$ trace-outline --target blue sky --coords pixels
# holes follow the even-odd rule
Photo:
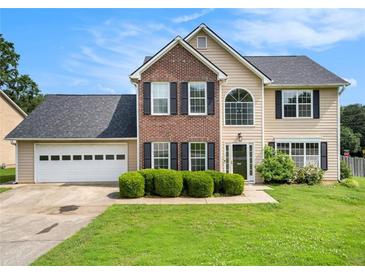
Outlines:
[[[347,88],[341,99],[341,104],[360,103],[365,104],[365,10],[312,9],[308,10],[298,9],[257,9],[253,10],[245,9],[2,9],[0,15],[0,31],[6,39],[14,43],[17,51],[21,56],[20,65],[21,72],[28,74],[38,83],[43,93],[130,93],[135,92],[127,76],[141,64],[145,55],[152,55],[177,35],[184,36],[201,23],[206,23],[224,39],[244,55],[307,55],[333,72],[351,82],[352,86]]]

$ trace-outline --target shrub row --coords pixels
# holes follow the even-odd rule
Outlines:
[[[175,197],[180,196],[183,192],[192,197],[210,197],[214,193],[223,193],[229,195],[239,195],[243,192],[244,184],[244,179],[241,175],[235,174],[227,174],[220,172],[211,170],[207,171],[198,171],[194,172],[190,171],[179,171],[163,169],[146,169],[135,172],[128,172],[123,174],[119,177],[120,197],[132,198],[141,197],[147,194],[155,194],[164,197]]]

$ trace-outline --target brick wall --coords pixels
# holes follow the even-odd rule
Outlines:
[[[143,150],[143,143],[148,142],[164,141],[169,142],[178,142],[178,162],[179,170],[181,167],[181,142],[191,142],[195,141],[204,142],[215,142],[215,168],[219,170],[219,85],[216,74],[213,72],[180,45],[178,44],[144,72],[142,73],[138,93],[139,123],[140,163],[140,168],[144,167]],[[215,82],[215,115],[198,116],[180,115],[181,98],[180,97],[181,82],[194,81]],[[177,115],[163,116],[143,115],[143,82],[152,82],[154,81],[177,82]]]

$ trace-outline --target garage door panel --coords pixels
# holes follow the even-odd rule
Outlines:
[[[35,162],[36,182],[100,182],[117,181],[121,173],[126,172],[128,168],[127,163],[128,163],[127,146],[126,144],[37,144],[35,148]],[[71,160],[62,160],[62,155],[67,155],[71,156]],[[51,155],[59,155],[60,160],[51,160]],[[82,160],[73,160],[73,155],[81,155]],[[93,160],[84,160],[84,155],[92,155]],[[106,160],[105,155],[114,155],[114,160]],[[103,160],[95,160],[95,155],[103,155]],[[117,155],[125,155],[124,160],[117,160]],[[40,156],[48,156],[48,160],[42,161],[40,160]]]

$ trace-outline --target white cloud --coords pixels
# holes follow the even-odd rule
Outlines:
[[[233,21],[233,28],[232,35],[236,41],[244,42],[256,48],[271,47],[295,47],[318,50],[322,50],[343,41],[355,40],[365,35],[365,14],[364,10],[355,10],[343,9],[339,10],[333,9],[278,9],[272,10],[244,10],[240,17],[246,17],[243,19],[237,19]]]
[[[354,88],[357,87],[358,83],[356,79],[352,78],[344,78],[346,77],[342,78],[351,84],[350,87]]]
[[[204,10],[190,14],[177,17],[171,20],[175,23],[183,23],[198,19],[199,18],[204,16],[214,10],[212,9],[202,9]]]

